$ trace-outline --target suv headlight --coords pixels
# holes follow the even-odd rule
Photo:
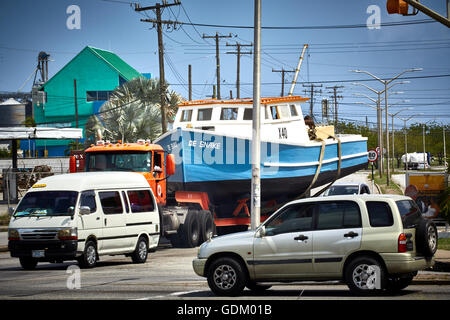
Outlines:
[[[77,228],[76,227],[74,228],[66,228],[58,230],[58,239],[63,240],[78,240]]]

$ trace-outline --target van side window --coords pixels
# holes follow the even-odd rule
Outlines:
[[[119,214],[123,213],[123,209],[121,200],[119,192],[115,191],[108,191],[106,192],[99,192],[99,196],[103,211],[106,214]]]
[[[367,201],[366,204],[368,212],[371,227],[384,227],[393,225],[393,218],[391,210],[389,204],[384,202],[374,201]]]
[[[91,190],[92,191],[85,191],[81,193],[80,202],[80,207],[85,206],[89,207],[91,213],[95,213],[97,209],[96,207],[95,192]]]
[[[132,214],[133,213],[145,212],[154,211],[155,208],[153,198],[151,195],[149,190],[139,190],[135,191],[127,191],[130,202],[131,210]]]
[[[361,227],[361,219],[359,210],[359,206],[355,203],[351,201],[342,201],[336,202],[321,202],[318,206],[317,230],[331,229],[354,228]]]

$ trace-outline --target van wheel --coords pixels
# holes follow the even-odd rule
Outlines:
[[[145,263],[147,259],[148,255],[148,245],[147,241],[144,237],[140,237],[137,243],[136,248],[131,257],[132,257],[132,261],[135,263]]]
[[[416,245],[417,251],[424,255],[426,257],[430,257],[434,255],[437,249],[438,237],[437,229],[434,223],[427,219],[422,219],[417,229],[416,234]]]
[[[200,233],[200,239],[199,243],[202,243],[206,241],[214,235],[214,231],[215,227],[212,216],[211,212],[207,210],[203,210],[199,212],[199,218],[201,230]]]
[[[23,269],[28,270],[34,270],[38,263],[37,259],[36,259],[29,257],[20,257],[19,260],[21,265]]]
[[[207,278],[208,284],[211,290],[218,296],[238,296],[243,290],[247,281],[246,275],[240,263],[231,257],[224,257],[213,261],[209,268],[208,267]]]
[[[385,287],[384,283],[385,279],[385,271],[379,262],[374,258],[367,256],[354,258],[347,267],[345,271],[345,280],[350,290],[354,293],[364,295],[375,294]]]
[[[97,253],[96,244],[92,241],[88,241],[85,246],[85,248],[83,254],[77,259],[79,264],[81,268],[92,268],[96,266],[97,262]]]

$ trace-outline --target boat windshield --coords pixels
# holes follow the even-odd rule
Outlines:
[[[24,197],[17,208],[14,217],[31,216],[68,216],[72,215],[75,207],[78,194],[76,191],[40,191],[38,192],[28,192]]]
[[[125,152],[122,151],[118,152],[103,152],[105,153],[93,152],[87,153],[86,158],[86,171],[124,171],[147,172],[151,172],[151,165],[152,163],[151,152],[145,151],[133,151]]]

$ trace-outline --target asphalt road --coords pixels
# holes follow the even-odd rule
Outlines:
[[[76,262],[70,262],[57,264],[43,263],[38,264],[36,270],[28,271],[21,269],[18,259],[10,257],[8,252],[0,253],[0,300],[12,300],[16,299],[27,300],[111,300],[115,299],[122,300],[189,299],[214,300],[219,298],[214,296],[209,289],[205,279],[197,276],[192,269],[191,263],[198,249],[177,249],[168,246],[159,248],[156,252],[150,253],[148,261],[144,264],[132,264],[131,259],[122,256],[108,257],[103,257],[95,269],[78,269]],[[382,295],[375,297],[363,297],[353,296],[349,291],[346,285],[336,282],[318,283],[310,282],[291,284],[277,284],[263,294],[255,294],[246,290],[243,296],[234,299],[259,300],[360,300],[365,299],[374,300],[450,300],[450,274],[446,274],[439,281],[435,280],[433,275],[425,272],[419,275],[420,279],[397,295],[392,296]]]

